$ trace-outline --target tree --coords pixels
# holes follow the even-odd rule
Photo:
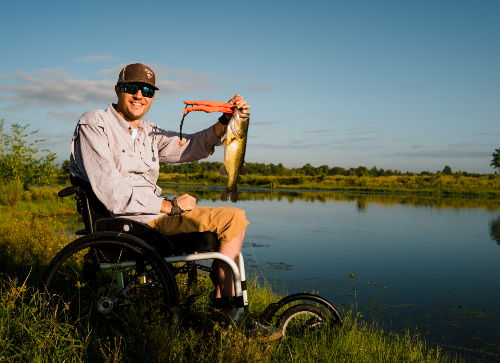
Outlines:
[[[330,169],[329,170],[328,174],[331,175],[343,175],[341,174],[345,173],[345,169],[341,167],[334,167]]]
[[[70,172],[70,161],[68,160],[64,160],[61,166],[61,172],[65,174],[69,174]]]
[[[494,150],[496,151],[492,154],[493,158],[491,161],[490,166],[492,166],[499,171],[500,171],[500,148]]]
[[[445,175],[452,175],[453,173],[451,168],[447,165],[448,166],[445,166],[442,172]]]
[[[359,166],[356,170],[357,174],[359,177],[364,176],[369,173],[367,168],[363,166]]]
[[[26,185],[35,184],[48,184],[50,175],[55,171],[54,162],[56,155],[47,150],[40,150],[38,146],[46,140],[33,140],[35,134],[39,131],[28,131],[29,124],[23,127],[18,124],[11,124],[11,134],[4,133],[4,119],[0,119],[0,181],[5,182],[13,180],[18,180]]]

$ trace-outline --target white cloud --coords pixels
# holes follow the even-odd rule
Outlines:
[[[138,62],[146,65],[154,71],[156,75],[157,82],[164,81],[169,81],[203,83],[213,83],[214,81],[225,77],[221,75],[213,74],[197,74],[184,69],[167,67],[156,64],[152,64],[145,62]],[[120,72],[127,64],[121,63],[110,69],[104,69],[97,72],[96,75],[105,76],[117,79]]]
[[[278,121],[252,121],[251,124],[254,125],[268,125],[277,124],[280,122]]]
[[[271,91],[275,90],[275,87],[269,85],[263,84],[254,83],[247,86],[244,88],[252,92],[258,93],[262,93]]]
[[[381,154],[375,156],[383,156],[413,158],[470,158],[486,158],[491,156],[491,152],[477,151],[459,151],[455,149],[444,149],[440,150],[429,151],[411,152],[398,152],[390,154]]]
[[[108,77],[118,80],[118,77],[120,72],[124,67],[127,64],[121,63],[110,69],[104,69],[97,72],[96,71],[96,75]]]
[[[156,73],[156,86],[160,89],[155,97],[158,98],[180,94],[187,94],[194,90],[207,89],[214,90],[216,89],[215,80],[223,76],[221,76],[214,74],[196,74],[184,69],[166,67],[156,64],[151,64],[144,62],[139,62],[148,66]],[[120,64],[110,69],[99,70],[96,75],[111,77],[117,79],[120,72],[126,64]]]
[[[120,71],[124,65],[118,65],[112,69],[108,69],[97,72],[97,76],[103,76],[108,79],[94,80],[88,80],[60,69],[42,69],[30,73],[20,70],[10,72],[14,83],[0,86],[0,101],[5,101],[9,104],[3,109],[15,111],[31,106],[63,108],[72,105],[100,105],[115,101],[116,97],[114,87]],[[183,78],[183,80],[157,80],[157,85],[160,90],[157,94],[157,99],[178,94],[187,94],[194,90],[206,89],[215,90],[216,86],[210,76],[198,75],[182,70],[175,76]],[[57,115],[57,117],[65,117],[68,115]],[[194,81],[197,78],[199,82]]]
[[[5,109],[21,109],[35,105],[43,107],[63,107],[71,105],[93,104],[98,103],[109,102],[115,98],[114,87],[114,82],[111,80],[101,80],[97,81],[87,80],[58,69],[42,69],[31,74],[24,71],[14,71],[10,73],[15,79],[16,83],[6,86],[0,86],[0,99],[11,103]]]
[[[45,113],[46,117],[46,118],[57,119],[62,121],[66,121],[75,122],[80,118],[81,114],[77,112],[67,111],[61,112],[54,110],[50,110]]]
[[[109,54],[107,55],[90,55],[85,57],[81,57],[74,60],[74,61],[79,62],[92,63],[97,62],[116,61],[119,59]]]

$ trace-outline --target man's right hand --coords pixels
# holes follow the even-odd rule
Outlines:
[[[194,209],[196,206],[196,198],[193,197],[187,194],[183,194],[182,196],[178,197],[177,198],[177,203],[179,207],[185,211]],[[160,212],[165,213],[170,213],[172,208],[172,205],[170,201],[164,200],[162,204]]]

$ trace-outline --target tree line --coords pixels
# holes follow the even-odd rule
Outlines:
[[[48,150],[40,148],[45,140],[35,138],[38,131],[28,131],[29,125],[23,126],[12,124],[9,133],[4,130],[4,119],[0,119],[0,184],[16,179],[26,185],[37,185],[49,183],[50,177],[59,174],[69,174],[69,161],[65,159],[60,166],[54,163],[56,155]],[[450,166],[445,166],[442,171],[431,172],[423,171],[419,173],[409,172],[404,172],[394,169],[380,169],[375,166],[369,169],[364,166],[345,168],[336,166],[332,167],[325,165],[315,167],[308,163],[299,168],[285,168],[282,163],[277,164],[255,163],[247,163],[248,174],[267,176],[333,176],[337,175],[350,176],[369,176],[374,177],[400,175],[438,175],[436,174],[476,177],[484,176],[483,174],[461,171],[453,172]],[[223,162],[204,161],[178,164],[160,163],[160,172],[167,174],[177,173],[182,174],[195,174],[217,172]],[[500,147],[494,151],[490,166],[500,171]]]
[[[405,172],[395,169],[379,169],[375,166],[370,169],[363,166],[355,168],[330,167],[326,165],[315,167],[308,163],[300,168],[285,168],[282,163],[276,165],[272,163],[268,164],[262,163],[246,163],[248,174],[267,176],[333,176],[337,175],[348,176],[368,176],[372,177],[405,175],[409,176],[416,175],[435,175],[439,174],[448,175],[455,175],[460,174],[461,176],[478,177],[483,176],[483,174],[475,173],[469,173],[465,171],[461,171],[453,172],[450,166],[445,166],[442,171],[431,172],[429,171],[423,171],[419,173],[409,172]],[[192,163],[174,164],[160,163],[160,172],[167,174],[197,174],[205,172],[217,172],[223,162],[190,162]]]

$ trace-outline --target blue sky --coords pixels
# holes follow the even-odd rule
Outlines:
[[[500,1],[272,1],[232,2],[228,1],[68,2],[10,2],[2,6],[0,21],[2,53],[0,60],[0,117],[11,123],[29,124],[47,139],[46,147],[57,153],[59,162],[68,158],[71,136],[80,115],[90,109],[105,108],[116,99],[113,88],[121,68],[128,63],[143,62],[156,71],[159,89],[147,118],[168,130],[178,130],[184,100],[226,101],[236,93],[241,93],[252,107],[246,160],[250,162],[281,163],[288,167],[299,167],[305,164],[350,167],[364,166],[415,172],[441,170],[448,164],[455,171],[490,173],[491,154],[500,144]],[[194,132],[214,124],[218,114],[193,113],[186,118],[184,132]],[[219,161],[223,159],[222,147],[207,160]]]

